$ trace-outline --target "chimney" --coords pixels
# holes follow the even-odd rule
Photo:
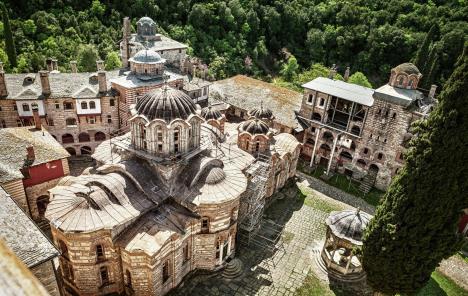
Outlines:
[[[437,85],[431,85],[431,86],[428,96],[429,98],[433,99],[435,98],[436,88],[437,90]]]
[[[35,155],[34,148],[33,146],[29,146],[25,149],[27,149],[27,154],[26,158],[28,162],[33,163],[35,159]]]
[[[344,75],[344,81],[348,81],[350,74],[350,67],[347,67]]]
[[[39,114],[39,110],[37,106],[33,106],[32,109],[33,116],[35,124],[35,128],[39,130],[42,128],[41,121]]]
[[[70,61],[70,65],[71,71],[72,73],[76,73],[78,72],[77,69],[77,61]]]
[[[49,72],[45,70],[40,70],[42,71],[39,71],[41,83],[42,89],[42,94],[46,95],[50,95],[51,91],[50,89],[49,76]]]
[[[104,62],[101,60],[97,60],[96,63],[97,67],[97,71],[105,70],[104,69]]]
[[[106,75],[106,71],[101,70],[99,71],[98,72],[98,77],[99,91],[100,93],[104,93],[107,92],[107,86]]]
[[[8,96],[8,92],[6,83],[5,74],[3,67],[3,63],[1,61],[0,63],[0,97],[4,97]]]
[[[328,78],[330,79],[334,79],[336,72],[336,64],[332,64],[334,65],[330,68],[329,73],[329,74]]]
[[[57,71],[58,73],[58,60],[54,58],[53,60],[52,58],[52,71]]]
[[[47,58],[46,60],[46,64],[47,70],[48,71],[50,72],[54,70],[53,67],[53,62],[51,58]]]

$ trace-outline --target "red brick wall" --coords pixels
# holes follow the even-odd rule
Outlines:
[[[62,163],[62,159],[56,160],[46,163],[30,167],[29,170],[30,178],[23,179],[23,183],[24,187],[28,187],[48,181],[54,179],[64,176],[64,173]]]

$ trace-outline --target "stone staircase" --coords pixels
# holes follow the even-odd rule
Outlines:
[[[373,186],[374,185],[377,174],[377,173],[373,171],[369,171],[364,177],[359,187],[359,190],[363,192],[365,194],[369,193]]]
[[[243,264],[241,260],[237,258],[235,258],[228,262],[224,270],[223,271],[222,276],[224,279],[231,280],[238,278],[243,274],[243,270],[244,270]]]

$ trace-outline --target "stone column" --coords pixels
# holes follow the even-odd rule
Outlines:
[[[326,175],[329,175],[329,173],[333,159],[337,142],[339,137],[340,137],[341,134],[337,134],[334,140],[332,149],[329,161],[327,168]]]
[[[310,167],[314,166],[313,165],[315,156],[318,143],[319,135],[321,131],[321,128],[317,128],[315,141],[314,143],[314,147],[311,155]]]

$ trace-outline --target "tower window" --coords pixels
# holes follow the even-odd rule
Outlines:
[[[383,154],[381,153],[380,152],[377,156],[378,159],[381,160],[383,159]]]
[[[111,115],[107,115],[107,121],[110,125],[112,122],[112,120]]]
[[[189,245],[190,244],[186,243],[183,249],[183,256],[184,262],[188,262],[190,259]]]
[[[109,279],[108,270],[106,266],[104,266],[100,268],[100,272],[101,282],[102,286],[108,285],[109,283]]]
[[[55,109],[60,109],[60,105],[58,101],[55,101]]]
[[[169,260],[168,260],[164,262],[162,269],[162,278],[164,284],[169,278],[170,277],[169,272]]]
[[[97,261],[101,261],[105,259],[104,253],[104,249],[102,245],[101,246],[100,244],[96,246],[96,253]]]
[[[126,280],[127,278],[126,283],[127,287],[130,287],[131,289],[132,285],[132,281],[131,274],[129,270],[126,270]]]
[[[111,99],[109,100],[109,104],[112,108],[112,106],[115,106],[115,99]]]
[[[201,232],[204,233],[208,233],[209,231],[209,218],[207,217],[203,217],[201,220]]]

